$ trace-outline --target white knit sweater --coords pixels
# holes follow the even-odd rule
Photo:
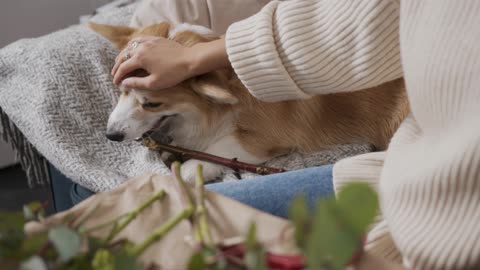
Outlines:
[[[387,152],[367,154],[342,161],[334,167],[335,189],[350,181],[365,181],[379,189],[383,217],[370,233],[367,248],[375,253],[395,261],[402,261],[405,267],[415,269],[480,269],[480,126],[479,122],[480,112],[480,0],[474,0],[375,0],[296,0],[283,2],[270,2],[258,14],[230,26],[226,36],[229,58],[237,74],[254,96],[267,101],[307,98],[312,95],[362,89],[404,76],[412,112],[396,133]]]

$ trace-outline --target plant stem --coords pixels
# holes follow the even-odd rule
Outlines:
[[[153,232],[149,237],[140,244],[132,248],[130,254],[136,257],[141,255],[147,248],[156,242],[160,240],[168,233],[177,225],[182,221],[187,219],[191,217],[193,213],[193,208],[189,207],[189,208],[184,209],[181,213],[174,217],[170,219],[160,227]]]
[[[286,170],[259,165],[251,164],[243,162],[238,161],[235,159],[228,159],[210,154],[192,150],[186,149],[180,147],[157,143],[153,139],[148,136],[142,137],[143,144],[151,150],[158,151],[163,151],[178,155],[186,159],[194,159],[206,161],[217,164],[225,166],[231,168],[235,170],[242,170],[255,173],[262,175],[266,175],[271,174],[285,172]]]
[[[189,189],[187,188],[183,179],[181,176],[180,169],[180,163],[178,162],[173,162],[171,168],[171,170],[173,173],[174,178],[178,185],[180,189],[180,193],[179,194],[183,200],[186,196],[186,202],[187,200],[185,207],[194,209],[195,203],[194,199]]]
[[[128,214],[128,213],[124,214],[123,214],[110,221],[97,225],[87,229],[83,230],[82,233],[89,234],[94,231],[96,231],[112,225],[118,222],[122,219],[129,215]]]
[[[141,205],[136,209],[129,213],[127,215],[123,221],[118,225],[113,227],[109,234],[105,239],[104,242],[107,243],[109,242],[116,236],[134,219],[144,210],[156,201],[164,198],[166,194],[165,190],[161,190],[158,192],[148,200]]]
[[[198,223],[199,230],[199,234],[204,241],[207,246],[213,247],[213,241],[210,232],[208,224],[208,213],[207,209],[205,205],[205,197],[204,180],[202,174],[202,170],[203,168],[200,164],[197,168],[196,176],[196,180],[197,200],[196,215]]]

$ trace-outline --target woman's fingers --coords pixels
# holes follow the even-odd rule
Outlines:
[[[119,84],[120,84],[123,78],[130,73],[136,70],[141,68],[141,66],[137,60],[136,58],[131,58],[119,64],[118,67],[115,72],[114,75],[113,83],[118,85]]]
[[[111,75],[114,77],[120,65],[127,60],[128,60],[126,56],[128,51],[128,55],[131,57],[135,52],[141,44],[141,43],[155,38],[156,37],[148,36],[141,36],[129,41],[127,45],[116,57],[114,67],[112,68]]]
[[[154,82],[154,76],[150,75],[146,77],[129,77],[122,81],[122,85],[126,88],[134,89],[151,90],[155,90],[153,82]]]
[[[132,57],[132,52],[129,46],[128,46],[120,52],[117,57],[116,57],[114,66],[112,69],[111,75],[114,76],[115,76],[116,73],[121,64],[126,61],[130,58]],[[127,59],[127,51],[129,56]]]

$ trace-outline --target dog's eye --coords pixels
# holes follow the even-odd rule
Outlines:
[[[143,103],[142,106],[144,108],[156,108],[162,105],[164,103],[145,102],[147,103]]]

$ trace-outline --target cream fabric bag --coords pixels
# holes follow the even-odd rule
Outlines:
[[[80,220],[94,208],[97,208],[84,225],[86,229],[108,222],[121,215],[133,210],[162,189],[166,191],[168,195],[161,201],[156,202],[146,209],[118,235],[116,239],[126,238],[135,243],[140,243],[167,220],[182,211],[184,207],[175,182],[171,177],[158,175],[146,175],[128,181],[110,192],[99,193],[82,202],[69,210],[49,217],[44,223],[30,223],[26,225],[26,230],[29,235],[60,223],[67,217],[75,217]],[[268,250],[279,253],[292,254],[294,251],[291,224],[285,220],[254,209],[220,195],[206,191],[206,206],[209,212],[209,223],[214,241],[221,242],[227,239],[245,236],[251,222],[256,222],[259,241],[266,244]],[[141,261],[147,265],[153,262],[161,269],[169,269],[174,270],[185,269],[193,250],[191,243],[193,232],[189,222],[183,221],[161,240],[147,249],[141,257]],[[98,230],[94,235],[105,237],[109,229]]]

